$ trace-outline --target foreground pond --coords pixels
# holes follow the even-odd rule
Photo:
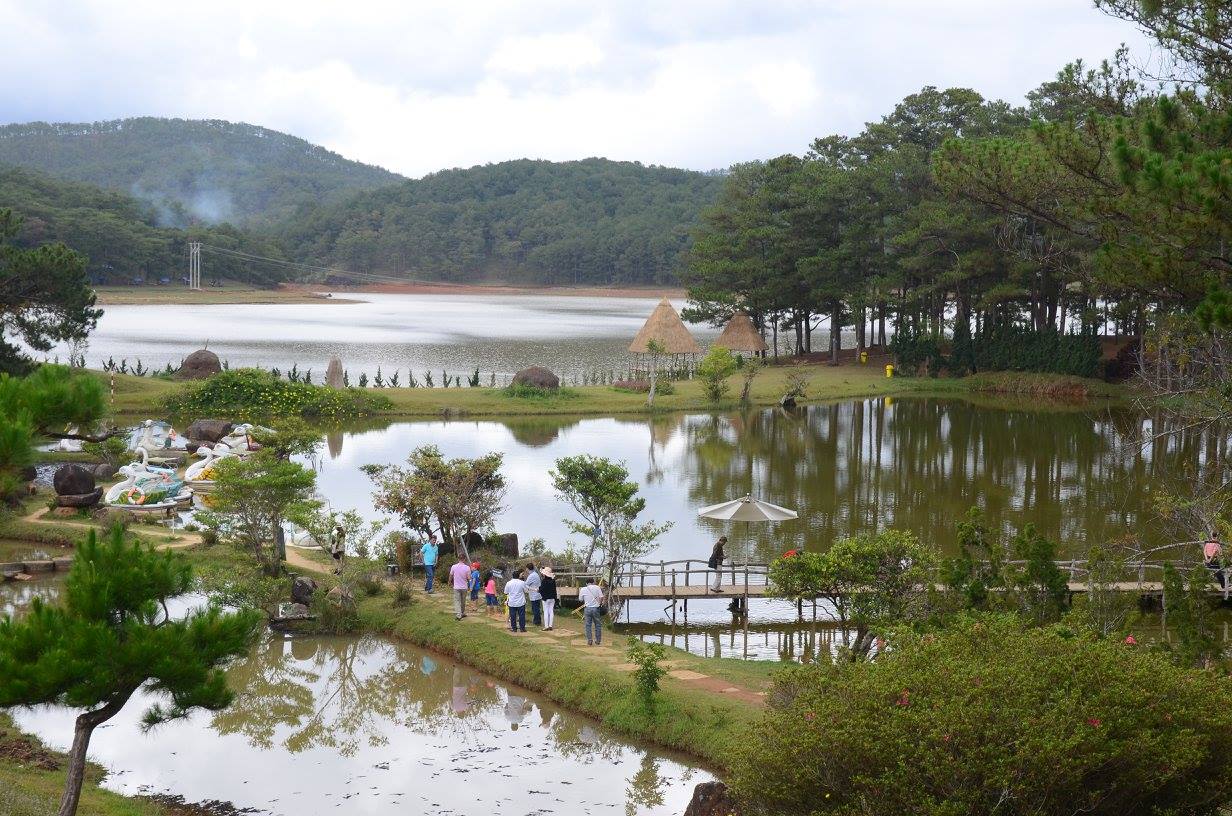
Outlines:
[[[238,698],[230,709],[214,714],[201,712],[142,734],[139,719],[149,701],[138,694],[112,722],[96,731],[89,756],[112,771],[103,785],[121,793],[171,793],[191,802],[221,800],[271,816],[335,812],[375,814],[411,813],[470,814],[585,813],[682,814],[695,784],[713,778],[684,759],[623,741],[589,720],[569,714],[539,696],[406,644],[375,637],[271,637],[228,672]],[[63,751],[72,737],[73,710],[42,707],[15,711],[18,726]],[[41,595],[54,594],[54,584],[43,582]],[[0,598],[13,590],[0,586]]]

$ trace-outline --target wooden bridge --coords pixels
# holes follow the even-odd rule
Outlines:
[[[718,569],[711,569],[706,562],[695,558],[671,561],[633,562],[619,573],[607,594],[614,600],[625,601],[641,599],[671,602],[702,598],[739,599],[774,597],[767,580],[769,564],[761,562],[731,562]],[[1196,565],[1193,560],[1175,559],[1141,559],[1123,563],[1117,581],[1097,581],[1099,587],[1112,591],[1131,593],[1150,598],[1162,596],[1164,566],[1170,564],[1186,573]],[[555,568],[559,595],[563,598],[575,598],[579,589],[590,578],[601,580],[601,571],[574,565]],[[1090,564],[1085,558],[1054,561],[1066,578],[1070,594],[1085,594],[1091,590]],[[1228,589],[1221,589],[1213,574],[1207,592],[1228,599]],[[1200,542],[1186,542],[1159,549],[1186,547],[1200,553]],[[1005,561],[1004,566],[1022,566],[1023,561]],[[937,579],[935,589],[943,591],[949,589]],[[719,580],[717,593],[712,588],[716,575]]]

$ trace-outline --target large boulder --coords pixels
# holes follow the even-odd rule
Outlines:
[[[312,579],[304,576],[299,576],[294,579],[291,587],[291,598],[294,603],[306,605],[310,605],[317,586],[316,582]]]
[[[89,492],[84,494],[58,494],[56,498],[58,509],[89,508],[96,506],[101,500],[103,495],[103,488],[100,486]]]
[[[344,379],[344,374],[341,362],[337,356],[332,356],[328,362],[325,379],[326,385],[335,389],[341,389],[345,386]]]
[[[189,380],[204,379],[221,372],[221,362],[216,354],[206,349],[202,349],[193,352],[185,358],[176,376],[178,379]]]
[[[516,373],[512,381],[512,385],[524,385],[547,390],[554,390],[560,387],[560,379],[548,369],[536,365]]]
[[[96,487],[95,473],[79,464],[66,464],[59,467],[55,472],[53,478],[53,486],[58,496],[74,496],[92,493]]]
[[[684,812],[684,816],[739,816],[740,812],[727,787],[723,782],[717,781],[699,783],[695,787],[692,799]]]
[[[203,445],[212,446],[227,436],[231,434],[234,428],[234,424],[228,421],[212,419],[199,419],[192,422],[183,433],[188,442],[190,447]]]

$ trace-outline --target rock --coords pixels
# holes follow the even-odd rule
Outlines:
[[[193,352],[185,358],[180,368],[176,374],[176,379],[204,379],[221,372],[221,364],[217,355],[206,349],[202,349]]]
[[[64,505],[59,505],[50,511],[51,515],[59,517],[71,517],[77,515],[76,507]],[[57,501],[59,501],[61,497],[57,497]]]
[[[36,480],[38,476],[37,468],[32,465],[21,469],[20,475],[22,480],[28,482],[32,482]]]
[[[94,465],[90,468],[93,473],[96,480],[109,480],[116,477],[117,470],[117,466],[109,463],[100,463]]]
[[[797,407],[797,402],[795,397],[790,395],[785,395],[780,400],[780,406],[784,409],[790,410]]]
[[[499,555],[506,557],[515,559],[519,557],[519,543],[517,533],[503,533],[498,535],[497,540],[497,551]]]
[[[211,446],[231,434],[234,428],[233,423],[224,420],[206,419],[199,419],[192,422],[184,431],[184,436],[189,442],[191,453],[193,447],[203,445]]]
[[[339,608],[346,610],[353,610],[355,607],[354,595],[350,589],[342,586],[335,586],[326,595],[327,600]]]
[[[77,508],[88,508],[93,507],[99,503],[103,495],[103,487],[98,487],[89,493],[74,495],[70,494],[62,495],[58,494],[56,498],[57,506],[56,511],[68,510],[68,513],[56,513],[60,515],[74,515]]]
[[[483,536],[476,531],[472,530],[465,533],[462,537],[462,542],[468,552],[472,553],[477,550],[482,549],[487,545]]]
[[[53,478],[53,485],[57,494],[61,496],[78,496],[92,493],[96,487],[95,475],[92,471],[78,464],[66,464],[59,467],[55,472]]]
[[[720,781],[714,781],[701,783],[695,786],[692,799],[684,812],[684,816],[739,816],[740,812],[734,801],[726,784]]]
[[[299,576],[294,579],[291,588],[291,598],[294,603],[307,605],[311,604],[312,597],[317,587],[316,582],[310,578]]]
[[[536,365],[516,373],[512,381],[512,385],[525,385],[548,390],[558,389],[560,384],[559,378],[548,369]]]
[[[308,616],[309,612],[308,606],[303,603],[290,603],[285,610],[285,617],[290,618],[303,618]]]
[[[326,385],[331,388],[338,389],[344,388],[344,376],[341,361],[337,356],[332,356],[329,361],[326,370],[325,381]]]

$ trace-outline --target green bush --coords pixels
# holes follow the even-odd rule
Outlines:
[[[1098,338],[1091,334],[1062,334],[1053,330],[1037,331],[1028,328],[1011,326],[998,328],[976,334],[972,342],[970,360],[971,368],[978,371],[1022,371],[1064,374],[1085,377],[1095,377],[1100,371],[1101,350]]]
[[[538,400],[571,399],[578,397],[578,392],[567,388],[548,389],[522,383],[508,385],[500,391],[505,396],[513,398]]]
[[[339,389],[283,380],[259,369],[237,369],[222,372],[193,385],[167,399],[164,406],[172,414],[215,414],[240,421],[276,417],[298,417],[317,420],[338,421],[367,416],[389,409],[392,404],[387,397],[358,389]]]
[[[749,814],[858,814],[865,816],[992,814],[1216,814],[1232,797],[1232,688],[1223,677],[1173,665],[1166,656],[1114,641],[1080,637],[1059,626],[1027,629],[1014,617],[965,618],[942,634],[901,640],[874,662],[798,667],[779,676],[765,713],[739,751],[730,781]]]
[[[697,372],[702,379],[707,398],[714,402],[721,402],[730,390],[726,379],[736,372],[738,366],[736,358],[729,349],[716,345],[711,347],[698,365]]]
[[[922,367],[926,367],[931,375],[936,376],[944,361],[939,340],[936,336],[928,333],[913,334],[906,331],[895,333],[890,342],[890,349],[894,357],[896,366],[902,373],[914,375],[918,373]]]

